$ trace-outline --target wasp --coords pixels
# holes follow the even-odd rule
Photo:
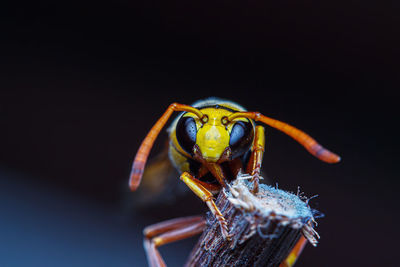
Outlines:
[[[219,223],[221,233],[226,240],[230,238],[227,222],[215,204],[214,197],[224,188],[229,189],[229,185],[241,171],[251,175],[252,189],[253,194],[258,192],[261,167],[265,146],[265,130],[264,125],[270,126],[290,136],[299,143],[314,156],[327,163],[336,163],[340,161],[340,157],[321,146],[314,139],[304,132],[288,124],[263,115],[258,112],[247,111],[244,107],[231,101],[214,98],[194,102],[191,106],[177,103],[172,103],[151,129],[141,144],[133,162],[129,183],[131,191],[135,191],[139,186],[151,148],[160,132],[174,112],[181,112],[168,128],[169,140],[169,159],[175,167],[181,174],[180,178],[208,207]],[[150,266],[166,266],[156,247],[201,233],[205,225],[205,220],[201,215],[175,219],[149,226],[144,229],[145,240],[144,245]]]

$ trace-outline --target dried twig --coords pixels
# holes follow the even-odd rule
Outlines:
[[[249,190],[252,184],[239,177],[231,186],[229,191],[223,190],[215,202],[229,223],[231,240],[229,241],[223,238],[220,232],[219,225],[210,213],[207,217],[207,226],[187,261],[186,266],[278,266],[288,255],[302,234],[315,246],[319,237],[313,228],[314,219],[313,214],[307,203],[301,200],[299,196],[265,185],[261,185],[259,193],[255,196]]]

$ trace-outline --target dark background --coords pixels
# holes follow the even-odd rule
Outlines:
[[[1,9],[0,60],[0,184],[0,237],[0,266],[146,266],[141,230],[147,224],[174,217],[199,213],[200,201],[190,195],[191,201],[142,212],[131,210],[127,184],[132,159],[143,137],[169,104],[175,101],[188,104],[198,99],[214,96],[233,100],[248,108],[292,124],[313,136],[323,145],[342,156],[342,163],[331,166],[315,159],[288,137],[272,129],[267,128],[267,147],[263,168],[272,183],[278,182],[281,189],[296,191],[298,185],[309,196],[319,194],[310,205],[326,214],[317,228],[322,237],[318,248],[307,247],[296,266],[396,266],[399,233],[397,192],[399,188],[398,152],[399,50],[399,4],[394,1],[330,1],[264,1],[220,2],[164,1],[64,2],[42,1],[34,3],[16,2]],[[170,267],[182,265],[196,238],[160,249]],[[162,147],[163,134],[153,150],[152,156]]]

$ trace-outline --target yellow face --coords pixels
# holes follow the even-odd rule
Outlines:
[[[247,119],[239,118],[225,125],[223,123],[223,118],[227,117],[233,112],[226,109],[209,107],[201,109],[201,112],[208,117],[208,121],[204,123],[198,117],[193,114],[189,113],[184,114],[176,126],[176,140],[183,150],[189,155],[197,154],[201,155],[202,159],[208,162],[217,162],[225,152],[225,156],[234,157],[250,148],[254,133],[253,124]]]
[[[230,132],[233,124],[231,123],[226,126],[222,124],[222,118],[227,116],[231,114],[229,111],[222,109],[207,108],[200,111],[204,114],[208,116],[208,122],[202,125],[199,119],[197,124],[198,128],[196,142],[204,159],[210,162],[214,162],[218,161],[223,153],[228,146],[229,148]]]

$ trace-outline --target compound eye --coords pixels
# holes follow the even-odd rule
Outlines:
[[[194,146],[196,142],[197,129],[195,120],[191,117],[181,117],[181,118],[178,122],[176,128],[176,134],[177,140],[179,144],[188,154],[192,154],[192,151]]]
[[[242,155],[250,149],[253,139],[254,133],[252,124],[249,122],[239,121],[237,122],[236,122],[232,128],[230,135],[230,140],[229,144],[232,152],[232,158],[235,158]]]

